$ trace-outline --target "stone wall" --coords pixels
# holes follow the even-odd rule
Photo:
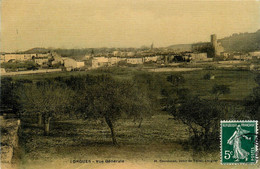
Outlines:
[[[0,116],[0,120],[1,136],[1,154],[0,152],[1,158],[1,168],[8,169],[15,168],[15,164],[12,161],[13,156],[14,152],[14,149],[18,148],[18,142],[19,138],[18,137],[18,133],[20,125],[20,120],[16,119],[4,119],[3,116]]]

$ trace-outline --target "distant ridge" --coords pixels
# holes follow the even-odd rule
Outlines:
[[[50,49],[42,48],[33,48],[28,50],[27,50],[23,52],[20,53],[24,53],[29,54],[42,53],[47,53],[51,50]]]
[[[175,44],[177,45],[173,45],[166,47],[174,50],[186,51],[190,51],[192,48],[192,44]]]
[[[247,33],[235,33],[230,36],[219,40],[219,41],[225,49],[225,51],[230,52],[250,52],[260,50],[260,30],[257,31],[253,33],[251,33],[245,32]]]
[[[257,31],[252,33],[244,32],[246,33],[235,33],[228,37],[223,38],[218,40],[224,48],[226,52],[251,52],[260,50],[260,30]],[[182,51],[189,50],[191,50],[193,44],[179,44],[175,45],[172,45],[167,47],[175,50],[179,50],[178,49]],[[196,42],[198,43],[193,43],[196,44],[205,44],[209,42]]]

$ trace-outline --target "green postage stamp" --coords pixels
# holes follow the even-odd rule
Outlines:
[[[257,148],[258,140],[258,121],[221,121],[221,163],[224,164],[253,164],[257,163],[258,147]]]

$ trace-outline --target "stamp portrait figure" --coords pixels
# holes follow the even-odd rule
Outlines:
[[[248,158],[249,152],[248,152],[242,148],[241,141],[244,138],[248,140],[252,139],[248,137],[245,135],[249,133],[249,131],[242,129],[240,125],[239,124],[236,128],[236,130],[233,134],[228,140],[227,143],[231,145],[233,145],[233,151],[234,153],[233,158],[237,160],[235,161],[239,161],[241,159],[245,159],[245,161],[248,161]]]

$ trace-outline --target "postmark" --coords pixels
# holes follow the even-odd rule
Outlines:
[[[258,155],[258,121],[221,121],[220,144],[221,152],[220,157],[221,155],[221,164],[253,164],[257,163]]]

